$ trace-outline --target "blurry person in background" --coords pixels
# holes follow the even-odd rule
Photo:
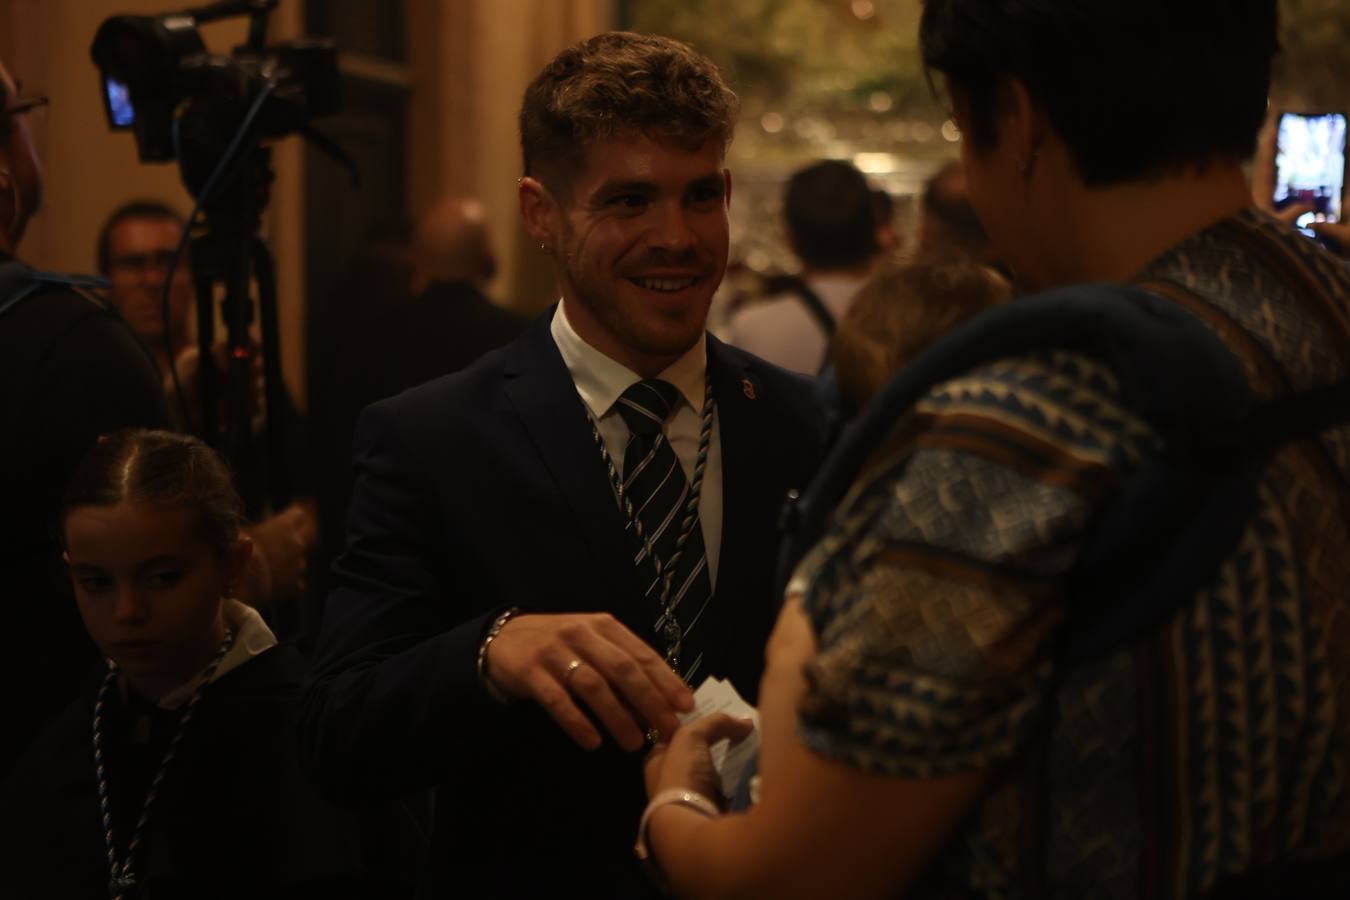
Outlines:
[[[314,349],[332,360],[317,376],[311,391],[311,420],[315,429],[316,477],[322,538],[315,587],[332,589],[328,563],[341,551],[352,482],[351,452],[352,438],[360,411],[370,404],[471,364],[486,352],[509,343],[523,331],[527,320],[493,302],[485,293],[498,268],[482,203],[471,197],[443,197],[432,204],[416,223],[409,251],[404,237],[407,266],[389,265],[394,243],[372,241],[354,268],[373,276],[355,275],[330,302],[330,346]],[[320,606],[327,589],[315,595]]]
[[[414,234],[410,288],[412,302],[387,311],[388,328],[381,351],[371,363],[388,367],[388,382],[373,387],[365,402],[370,403],[444,374],[460,370],[488,351],[507,344],[524,330],[526,320],[492,302],[485,292],[498,267],[489,237],[483,204],[474,198],[449,197],[440,199],[419,219]]]
[[[131,425],[161,427],[169,421],[155,364],[114,310],[75,281],[35,273],[15,258],[29,218],[39,209],[43,181],[27,117],[45,98],[23,94],[0,63],[0,499],[0,602],[12,640],[0,658],[0,680],[6,719],[0,731],[0,773],[7,769],[32,735],[35,726],[75,696],[96,662],[96,654],[79,622],[62,567],[56,519],[63,487],[80,458],[100,433]]]
[[[918,239],[914,254],[920,258],[966,258],[984,262],[990,262],[989,239],[971,203],[963,163],[957,159],[941,167],[925,184],[922,200]]]
[[[414,235],[411,293],[419,297],[436,283],[466,283],[481,294],[496,274],[497,264],[487,230],[486,213],[480,200],[464,197],[444,197],[433,204],[419,219]]]
[[[995,252],[1027,288],[1057,288],[1088,306],[1106,283],[1128,283],[1155,295],[1139,314],[1174,317],[1171,332],[1203,328],[1204,346],[1272,410],[1302,412],[1301,432],[1246,475],[1251,505],[1220,562],[1187,572],[1184,559],[1134,558],[1135,567],[1176,576],[1181,601],[1138,629],[1119,628],[1109,649],[1069,664],[1062,643],[1093,600],[1074,587],[1097,558],[1079,559],[1106,523],[1141,534],[1191,534],[1203,516],[1181,522],[1130,508],[1123,481],[1173,463],[1177,446],[1137,402],[1139,373],[1073,346],[981,364],[927,391],[867,464],[816,546],[798,566],[769,649],[762,691],[759,802],[744,813],[724,815],[692,795],[716,792],[708,744],[745,733],[747,725],[723,716],[685,727],[649,763],[645,845],[680,897],[869,898],[873,897],[1342,898],[1350,881],[1350,445],[1346,406],[1311,401],[1350,379],[1350,267],[1253,205],[1244,169],[1265,114],[1278,32],[1277,0],[1117,0],[1109,2],[926,0],[919,33],[924,64],[946,85],[960,130],[967,188]],[[1201,435],[1188,472],[1233,466],[1258,447],[1225,447]],[[1021,298],[998,311],[1015,316]]]
[[[744,305],[730,317],[726,331],[728,342],[788,370],[815,376],[827,362],[828,347],[838,320],[870,272],[880,253],[874,198],[863,174],[852,164],[841,160],[824,160],[798,170],[789,179],[784,192],[783,211],[789,245],[803,265],[800,275],[770,281],[770,296]]]
[[[903,241],[895,222],[895,203],[890,193],[884,189],[871,189],[872,204],[878,255],[884,258],[893,257],[903,249]]]
[[[853,303],[842,319],[831,348],[831,364],[846,418],[856,414],[901,367],[958,324],[983,310],[1011,300],[1011,287],[999,273],[973,261],[949,258],[887,265],[881,268],[858,290]]]
[[[108,299],[154,355],[161,371],[167,380],[170,362],[193,347],[191,321],[195,319],[194,292],[186,250],[174,273],[167,314],[169,332],[166,341],[164,298],[169,263],[186,227],[182,215],[168,205],[158,201],[138,200],[120,206],[106,219],[100,229],[96,251],[99,272],[111,281]]]
[[[158,363],[169,410],[181,419],[184,413],[168,366],[175,363],[189,420],[178,424],[184,429],[197,420],[199,353],[192,324],[196,318],[195,296],[189,254],[185,251],[174,271],[168,293],[168,331],[165,327],[165,290],[172,256],[182,238],[185,220],[173,207],[156,200],[136,200],[120,206],[109,215],[100,229],[96,251],[100,272],[112,282],[107,297]],[[261,606],[297,598],[303,590],[309,552],[317,541],[317,518],[310,502],[298,500],[248,528],[257,549],[249,568],[242,595],[248,602]],[[287,439],[287,463],[292,482],[306,492],[311,464],[303,433],[306,423],[286,394],[282,417]],[[258,413],[264,408],[261,355],[254,354],[256,381],[253,389]],[[225,370],[224,342],[217,346],[218,371]]]

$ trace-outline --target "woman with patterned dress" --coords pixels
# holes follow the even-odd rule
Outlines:
[[[1280,446],[1261,476],[1255,512],[1207,583],[1148,633],[1084,663],[1067,667],[1055,652],[1068,611],[1068,575],[1123,478],[1162,452],[1161,437],[1128,401],[1131,373],[1069,349],[997,360],[937,385],[906,415],[854,484],[817,546],[799,565],[771,643],[761,695],[760,801],[746,813],[724,814],[700,796],[713,791],[708,743],[745,733],[747,724],[715,716],[680,730],[648,762],[649,805],[638,843],[681,897],[1211,898],[1348,896],[1350,881],[1350,429],[1340,426]],[[1000,258],[1028,290],[1103,282],[1135,285],[1162,296],[1218,335],[1259,400],[1276,400],[1350,377],[1350,268],[1277,220],[1253,209],[1243,169],[1263,120],[1277,32],[1276,0],[1096,3],[926,0],[919,37],[926,65],[944,80],[961,133],[969,193]]]

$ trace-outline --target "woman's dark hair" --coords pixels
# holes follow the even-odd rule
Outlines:
[[[899,369],[965,319],[1011,299],[1010,285],[990,267],[973,261],[953,258],[889,265],[878,271],[860,288],[840,322],[831,345],[831,355],[841,395],[850,413],[860,409]]]
[[[1277,0],[1096,0],[1087,3],[1058,0],[925,0],[920,29],[920,47],[925,66],[945,76],[954,105],[964,114],[967,137],[978,152],[992,148],[1007,78],[1021,81],[1070,150],[1083,182],[1095,186],[1138,180],[1219,160],[1243,160],[1251,155],[1265,117],[1273,57],[1278,50]]]
[[[155,430],[129,429],[101,437],[82,458],[65,490],[61,522],[76,508],[92,506],[105,507],[129,501],[159,504],[186,504],[198,510],[205,540],[222,555],[238,540],[243,519],[242,504],[234,486],[230,471],[218,452],[193,436]]]

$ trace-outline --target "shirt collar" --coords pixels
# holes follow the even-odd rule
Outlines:
[[[235,599],[230,598],[223,601],[222,613],[228,626],[235,631],[234,641],[212,674],[213,682],[279,643],[257,611]],[[205,673],[205,669],[185,684],[167,694],[159,700],[158,706],[165,709],[175,709],[188,702],[200,684]]]
[[[567,316],[566,301],[562,300],[558,305],[550,326],[552,336],[581,397],[594,416],[603,417],[628,387],[641,380],[640,376],[587,343],[576,333]],[[660,373],[657,377],[674,385],[691,408],[697,412],[703,409],[707,360],[706,339],[700,339],[682,356]]]

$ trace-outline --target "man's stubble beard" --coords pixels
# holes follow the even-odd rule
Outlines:
[[[576,303],[584,308],[588,316],[626,349],[646,356],[657,357],[680,357],[695,345],[703,334],[711,301],[711,295],[700,314],[700,327],[686,339],[661,341],[659,333],[648,335],[640,322],[620,301],[619,292],[627,279],[615,273],[612,279],[587,277],[576,256],[569,253],[562,258],[562,269]],[[634,291],[641,290],[635,285],[631,285]]]

